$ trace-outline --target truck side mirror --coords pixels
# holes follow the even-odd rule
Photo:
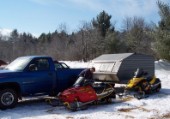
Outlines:
[[[30,64],[29,67],[29,71],[36,71],[37,69],[36,65],[34,64]]]

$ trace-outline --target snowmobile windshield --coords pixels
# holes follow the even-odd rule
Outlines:
[[[135,73],[134,77],[137,78],[141,77],[145,74],[144,73],[143,69],[138,68]]]
[[[76,81],[73,86],[82,86],[84,82],[85,78],[83,77],[79,77]]]

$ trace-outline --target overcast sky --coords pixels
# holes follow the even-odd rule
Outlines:
[[[30,33],[37,36],[44,32],[45,33],[53,32],[58,29],[60,24],[66,24],[69,33],[70,32],[75,31],[79,29],[81,22],[85,21],[89,22],[98,15],[101,11],[105,10],[109,15],[113,15],[111,21],[116,24],[116,29],[121,30],[122,26],[122,21],[127,17],[139,16],[144,18],[148,22],[152,21],[156,23],[160,20],[158,12],[158,8],[156,2],[158,0],[0,0],[0,31],[5,33],[11,30],[16,29],[20,32]],[[169,4],[170,0],[160,0]]]

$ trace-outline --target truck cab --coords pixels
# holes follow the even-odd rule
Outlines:
[[[17,104],[18,100],[18,99],[22,99],[23,96],[28,96],[51,95],[55,95],[67,88],[71,86],[75,81],[77,78],[79,74],[83,69],[73,69],[69,68],[66,64],[55,61],[50,57],[48,56],[26,56],[24,57],[20,57],[15,60],[8,65],[2,70],[0,70],[0,107],[1,109],[5,108],[9,108],[13,107]]]

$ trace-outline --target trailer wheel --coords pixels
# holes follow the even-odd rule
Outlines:
[[[6,109],[15,107],[18,101],[18,97],[16,91],[12,89],[4,89],[0,91],[0,109]]]

